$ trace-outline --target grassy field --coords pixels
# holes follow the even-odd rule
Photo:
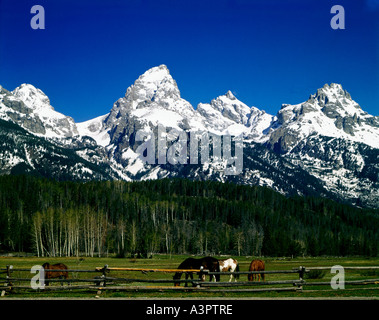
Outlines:
[[[344,290],[333,290],[330,285],[324,286],[304,286],[302,291],[284,292],[280,291],[266,292],[232,292],[227,288],[216,288],[223,290],[218,292],[184,291],[147,291],[139,290],[131,291],[117,290],[105,291],[101,292],[101,298],[129,297],[150,298],[195,298],[199,297],[214,298],[220,297],[231,298],[245,298],[249,297],[272,298],[286,297],[297,298],[318,297],[322,298],[339,297],[374,298],[379,299],[379,282],[374,284],[362,285],[346,285]],[[90,270],[106,265],[114,267],[166,269],[175,269],[188,256],[155,255],[152,259],[108,258],[48,258],[26,257],[0,257],[0,268],[5,268],[8,264],[16,268],[30,268],[35,265],[41,265],[45,262],[56,263],[61,262],[66,264],[69,269]],[[364,266],[379,266],[379,258],[352,257],[348,258],[335,258],[319,257],[317,258],[265,258],[266,270],[290,270],[301,266],[310,267],[331,267],[337,265],[345,267]],[[72,297],[76,298],[85,297],[91,298],[97,295],[97,290],[72,289],[76,286],[85,283],[74,283],[71,288],[65,283],[64,290],[51,291],[43,290],[37,291],[30,289],[16,289],[11,293],[4,296],[8,298],[32,298],[55,297],[65,298]],[[139,279],[149,280],[154,279],[172,279],[173,273],[150,272],[146,273],[139,272],[111,271],[108,276],[120,278]],[[372,279],[379,279],[379,270],[345,270],[345,281]],[[310,273],[306,278],[306,282],[329,282],[334,275],[328,270]],[[300,276],[296,274],[266,274],[266,281],[298,280]],[[101,273],[95,273],[73,272],[68,276],[72,279],[93,279],[93,277],[101,275]],[[240,271],[247,271],[253,257],[236,257],[240,264]],[[174,286],[171,284],[160,284],[129,282],[124,286]],[[13,278],[31,278],[35,275],[25,271],[14,271]],[[293,288],[292,284],[280,285],[254,286],[253,289],[264,288]],[[61,285],[53,282],[50,286],[61,289]],[[223,275],[220,281],[229,281],[229,276]],[[247,281],[247,275],[241,275],[239,281]],[[15,283],[17,285],[30,286],[30,282]],[[0,279],[4,279],[6,274],[2,273]],[[237,287],[244,290],[248,287]],[[227,257],[217,257],[223,259]]]

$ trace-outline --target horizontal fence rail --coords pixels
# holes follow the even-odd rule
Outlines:
[[[162,272],[166,273],[175,272],[192,272],[194,273],[203,271],[205,270],[195,269],[164,269],[144,268],[130,268],[112,267],[107,267],[106,270],[111,271],[132,271],[151,272]],[[102,268],[98,267],[94,270],[98,271],[102,271],[105,267]]]
[[[130,291],[155,291],[159,292],[168,291],[186,291],[233,292],[302,291],[304,286],[319,286],[330,285],[330,282],[322,281],[309,281],[304,279],[306,274],[314,270],[331,270],[332,267],[306,267],[302,266],[288,270],[243,271],[237,272],[213,272],[203,269],[170,269],[148,268],[133,268],[111,267],[107,265],[103,267],[97,267],[93,269],[64,269],[57,271],[57,269],[44,269],[45,272],[66,272],[72,276],[67,279],[45,279],[45,281],[53,284],[60,283],[61,285],[44,286],[44,287],[36,290],[31,288],[30,284],[28,285],[35,274],[31,274],[31,269],[27,268],[14,268],[12,265],[5,268],[0,268],[0,285],[1,297],[18,289],[23,290],[45,291],[70,290],[81,289],[93,291],[96,290],[98,295],[107,290]],[[232,275],[236,276],[243,275],[255,275],[257,274],[298,274],[298,279],[293,279],[266,281],[221,281],[217,282],[211,281],[205,281],[204,277],[210,277],[218,275],[223,275],[227,276]],[[144,279],[133,276],[129,277],[122,276],[118,277],[112,275],[122,272],[126,274],[140,272],[145,275],[152,273],[167,273],[193,274],[194,279],[150,279]],[[379,279],[366,279],[362,280],[353,280],[345,281],[345,285],[379,285]],[[345,270],[378,270],[379,266],[366,267],[344,267]],[[31,276],[30,278],[12,276],[18,272],[28,272]],[[91,277],[77,278],[78,273],[96,274],[96,276]],[[174,286],[174,284],[184,284],[187,286]],[[135,285],[135,283],[141,283],[142,285]]]
[[[350,267],[346,266],[348,267],[344,267],[343,266],[344,270],[379,270],[379,266],[374,266],[354,267]],[[329,270],[333,267],[306,267],[306,270]]]

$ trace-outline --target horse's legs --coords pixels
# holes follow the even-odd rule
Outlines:
[[[185,275],[185,281],[186,279],[187,281],[189,276],[187,272]],[[185,283],[185,287],[189,286],[188,285],[188,282],[186,281]]]
[[[229,282],[231,282],[234,277],[234,282],[237,282],[237,275],[233,274],[235,275],[231,274]],[[235,267],[234,269],[229,271],[234,272],[236,271],[236,268]]]
[[[192,271],[189,275],[191,279],[192,281],[193,279],[193,275]],[[192,282],[192,286],[195,287],[196,286],[194,282]]]

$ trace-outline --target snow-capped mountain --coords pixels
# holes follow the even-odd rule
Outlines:
[[[126,91],[125,95],[116,101],[108,114],[80,123],[54,110],[45,94],[31,85],[24,84],[10,92],[0,86],[0,118],[11,123],[29,136],[21,145],[14,143],[16,148],[24,148],[32,136],[34,145],[48,143],[56,148],[53,153],[67,156],[67,151],[76,157],[76,162],[93,166],[84,170],[93,174],[94,179],[122,179],[126,180],[155,179],[166,177],[186,177],[192,179],[212,179],[247,184],[266,185],[284,194],[321,195],[363,206],[379,207],[379,118],[367,114],[339,84],[331,84],[319,89],[304,102],[294,105],[284,104],[275,116],[269,114],[254,107],[250,107],[238,99],[229,91],[207,103],[201,103],[195,108],[181,96],[176,82],[165,65],[148,69]],[[168,130],[175,129],[187,132],[189,136],[208,132],[215,135],[243,136],[244,145],[243,171],[237,175],[228,176],[224,174],[225,164],[210,161],[196,165],[188,164],[148,164],[143,162],[136,151],[141,142],[136,141],[136,134],[139,130],[156,132],[159,124]],[[11,173],[14,166],[24,162],[31,171],[34,163],[26,156],[17,158],[9,149],[1,153],[2,173]],[[76,179],[82,173],[74,168],[71,173]],[[19,141],[15,132],[8,140]]]
[[[10,121],[5,121],[0,119],[0,141],[1,145],[0,152],[0,174],[29,174],[54,178],[57,180],[77,180],[82,181],[96,179],[116,179],[118,178],[110,167],[94,162],[87,161],[76,153],[77,148],[73,145],[69,148],[62,147],[46,139],[32,134],[18,125]]]
[[[155,126],[158,122],[168,127],[172,127],[181,128],[186,126],[195,127],[200,120],[191,104],[180,97],[180,92],[175,81],[170,74],[166,66],[162,65],[154,68],[147,71],[136,80],[134,84],[127,89],[125,96],[116,101],[106,121],[107,127],[123,124],[126,118],[138,118],[146,124]]]
[[[8,120],[12,120],[17,123],[30,132],[38,136],[49,138],[60,138],[71,137],[79,134],[77,130],[76,125],[73,119],[58,112],[51,106],[49,98],[40,90],[29,84],[23,84],[11,92],[10,92],[0,86],[0,97],[2,105],[1,104],[0,112],[1,118]]]
[[[213,100],[208,104],[200,103],[197,108],[197,111],[203,116],[206,127],[221,135],[223,134],[238,135],[242,133],[245,137],[257,142],[261,142],[266,140],[268,136],[264,132],[270,125],[274,117],[254,107],[249,107],[234,96],[230,90],[224,95],[220,96]]]
[[[322,88],[317,90],[315,94],[311,95],[307,101],[296,105],[288,105],[284,104],[277,115],[277,120],[273,122],[272,127],[275,128],[269,139],[269,145],[279,152],[285,153],[289,151],[304,139],[310,136],[319,135],[350,140],[359,143],[363,143],[375,148],[379,148],[379,117],[374,117],[363,111],[359,105],[352,99],[349,93],[344,90],[341,85],[332,83],[329,87],[328,83]]]

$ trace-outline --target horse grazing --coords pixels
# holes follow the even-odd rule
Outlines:
[[[56,269],[58,270],[56,271],[45,271],[45,285],[47,286],[50,284],[49,283],[48,279],[57,278],[63,279],[68,279],[68,272],[64,270],[66,270],[68,269],[66,265],[62,263],[55,264],[53,265],[48,263],[44,263],[42,266],[45,270]],[[63,282],[61,282],[61,285],[63,285]]]
[[[188,258],[185,260],[179,265],[177,269],[201,269],[202,266],[204,270],[208,270],[211,272],[219,272],[219,261],[216,259],[212,257],[204,257],[199,259],[193,258]],[[181,277],[183,272],[178,272],[173,276],[173,280],[174,280],[180,280]],[[190,277],[192,281],[193,279],[193,273],[191,272],[186,272],[186,280]],[[216,281],[220,281],[220,275],[216,275],[215,277]],[[180,286],[180,285],[179,281],[173,283],[176,286]],[[204,274],[201,280],[204,281],[205,279]],[[211,281],[213,276],[211,274],[209,282],[210,281]],[[186,288],[188,283],[186,281],[185,286],[186,286]]]
[[[219,261],[220,272],[239,272],[239,265],[237,260],[230,258],[228,259]],[[229,282],[231,282],[234,276],[235,281],[237,281],[238,278],[239,280],[239,274],[235,275],[231,274],[230,277]]]
[[[264,261],[257,259],[259,260],[253,260],[250,265],[249,270],[250,271],[264,271],[265,269],[265,265]],[[261,275],[264,282],[265,278],[265,274],[263,273],[257,274],[249,274],[248,277],[248,281],[255,281],[257,276],[258,276],[258,281],[260,281]]]

